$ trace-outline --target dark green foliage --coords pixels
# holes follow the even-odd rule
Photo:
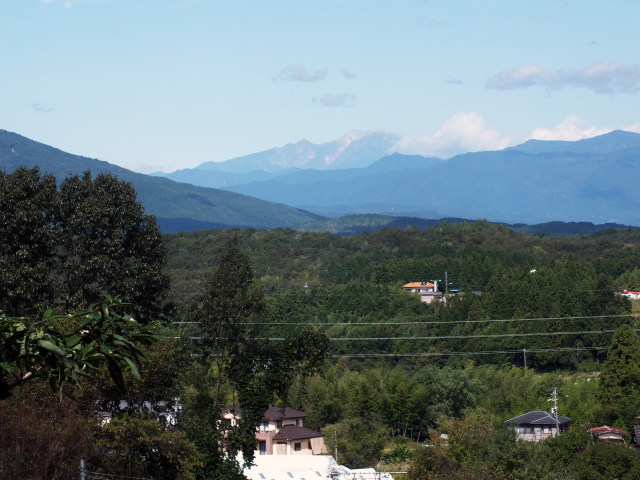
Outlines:
[[[93,179],[88,172],[81,177],[73,176],[66,179],[60,186],[61,209],[60,222],[62,233],[62,262],[60,266],[64,296],[64,309],[72,308],[105,293],[117,293],[125,300],[135,305],[139,314],[148,321],[150,316],[158,316],[161,311],[161,303],[168,289],[168,279],[162,271],[166,258],[166,252],[154,217],[145,214],[141,205],[136,199],[136,193],[132,185],[120,181],[115,177],[102,174]]]
[[[337,459],[339,463],[354,468],[361,468],[373,466],[380,460],[385,440],[386,433],[383,425],[374,421],[352,417],[337,424],[328,426],[322,429],[327,448],[334,456],[337,447]]]
[[[623,396],[631,396],[637,394],[640,387],[640,341],[634,329],[628,325],[623,325],[616,330],[607,354],[606,360],[601,370],[599,397],[601,401],[608,403],[616,400]]]
[[[43,312],[56,295],[56,277],[57,251],[60,239],[61,229],[57,222],[59,216],[60,202],[54,177],[50,175],[41,177],[37,169],[31,170],[20,168],[10,175],[0,172],[0,261],[0,309],[9,315],[27,315],[33,312]]]
[[[20,168],[10,175],[0,173],[0,205],[3,215],[0,225],[0,265],[5,273],[0,283],[0,307],[6,314],[16,316],[40,314],[50,306],[61,313],[83,308],[107,294],[118,294],[126,302],[132,302],[133,312],[143,322],[154,320],[161,314],[163,301],[169,287],[168,278],[162,270],[166,260],[166,251],[153,217],[145,215],[132,186],[104,173],[92,179],[90,173],[65,179],[57,191],[55,179],[49,175],[41,177],[37,169],[29,170]]]
[[[584,451],[578,453],[570,465],[577,478],[585,480],[597,480],[608,479],[631,480],[640,478],[640,456],[635,449],[624,446],[601,443],[597,443],[587,447]]]
[[[87,460],[87,470],[105,474],[116,472],[121,475],[150,478],[161,480],[191,480],[203,463],[203,456],[197,450],[194,444],[188,440],[184,431],[166,429],[153,417],[124,416],[112,420],[97,430],[92,442],[92,449]]]

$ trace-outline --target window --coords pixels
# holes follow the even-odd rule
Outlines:
[[[282,428],[282,419],[277,419],[276,422],[276,426],[278,429]]]
[[[262,430],[267,431],[269,429],[269,425],[268,421],[263,421],[262,426]]]
[[[301,451],[301,443],[294,443],[294,451]]]
[[[300,419],[297,418],[296,421],[296,426],[299,426]]]

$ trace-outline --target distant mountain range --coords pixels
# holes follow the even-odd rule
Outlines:
[[[390,226],[425,225],[438,219],[480,219],[520,226],[542,224],[541,231],[587,233],[592,225],[613,226],[640,226],[640,134],[618,131],[576,142],[540,141],[533,140],[499,151],[470,153],[444,159],[392,153],[398,138],[379,132],[355,132],[333,142],[317,145],[304,141],[218,163],[208,162],[195,168],[154,176],[139,174],[99,160],[69,154],[0,129],[0,169],[10,172],[20,165],[37,166],[61,179],[70,174],[90,170],[94,173],[108,172],[133,183],[146,210],[155,215],[164,232],[236,227],[270,228],[285,227],[330,230],[334,228],[345,234]],[[573,222],[566,228],[554,222]],[[338,223],[331,218],[347,216]]]
[[[367,167],[336,170],[305,170],[270,172],[268,178],[236,180],[224,189],[334,217],[351,214],[368,213],[426,218],[456,217],[461,218],[485,218],[492,221],[514,223],[544,223],[558,220],[566,222],[580,221],[640,225],[640,135],[632,132],[614,131],[604,135],[574,142],[532,140],[520,145],[499,151],[470,153],[444,160],[395,154],[378,159],[372,156]],[[199,170],[200,183],[212,181],[220,172],[209,174]],[[360,149],[371,152],[374,148],[363,148],[368,136],[359,139]],[[371,137],[374,145],[379,143],[379,138]]]
[[[51,173],[60,181],[72,174],[80,174],[88,170],[95,174],[103,172],[112,174],[134,185],[139,199],[148,213],[155,215],[163,232],[171,232],[236,227],[268,228],[289,227],[320,218],[319,216],[299,209],[258,199],[244,195],[226,191],[200,187],[167,179],[137,173],[100,160],[74,155],[29,139],[14,133],[0,130],[0,170],[9,173],[21,166],[31,168],[37,166],[42,173]]]
[[[177,170],[171,173],[157,172],[152,175],[205,187],[220,188],[268,180],[301,170],[340,170],[366,167],[383,156],[392,153],[399,137],[381,132],[370,131],[368,132],[354,131],[334,141],[322,144],[314,144],[305,140],[283,146],[221,162],[206,162],[194,168]]]

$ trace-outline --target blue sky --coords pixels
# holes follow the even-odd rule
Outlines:
[[[330,142],[354,130],[380,130],[399,135],[398,151],[445,157],[461,152],[502,148],[531,138],[576,140],[619,128],[640,132],[640,2],[632,0],[341,0],[1,0],[0,127],[72,153],[97,158],[142,172],[192,167],[206,161],[220,161],[306,139],[314,143]]]

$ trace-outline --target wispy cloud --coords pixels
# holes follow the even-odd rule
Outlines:
[[[296,81],[311,82],[323,80],[327,74],[327,69],[325,68],[310,73],[302,63],[289,65],[282,70],[279,75],[280,79],[288,81]]]
[[[343,77],[348,80],[355,79],[356,77],[357,76],[353,73],[344,69],[343,68],[342,73]]]
[[[398,153],[415,154],[447,158],[460,153],[475,151],[492,150],[505,148],[513,143],[513,139],[502,134],[497,130],[488,128],[484,117],[477,113],[455,113],[434,135],[420,134],[403,137],[396,146]]]
[[[447,78],[449,79],[445,79],[444,82],[446,84],[458,85],[462,85],[464,83],[461,79],[455,78]]]
[[[511,89],[524,88],[535,85],[548,85],[554,82],[553,76],[542,67],[538,65],[530,65],[514,70],[506,70],[496,75],[487,82],[487,87],[499,90],[507,90]]]
[[[54,108],[48,105],[38,102],[40,103],[33,104],[32,106],[35,111],[39,113],[49,113],[55,110],[54,109]]]
[[[487,81],[487,88],[499,90],[510,90],[537,86],[541,86],[551,89],[556,89],[564,87],[571,87],[588,88],[599,94],[610,93],[635,93],[640,87],[640,64],[626,66],[608,61],[601,61],[576,70],[560,70],[552,73],[539,65],[529,65],[516,69],[502,71]]]
[[[316,100],[324,106],[331,107],[355,107],[355,95],[348,93],[342,94],[327,94],[319,98],[313,98],[314,103]]]
[[[571,115],[565,119],[559,124],[551,128],[536,128],[527,139],[548,140],[555,140],[574,141],[601,135],[609,132],[613,129],[607,128],[599,128],[595,127],[581,128],[584,122],[582,118],[577,115]]]

